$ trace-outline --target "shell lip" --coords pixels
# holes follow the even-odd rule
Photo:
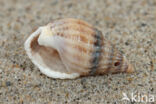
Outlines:
[[[29,36],[27,40],[25,41],[24,46],[25,49],[27,54],[28,54],[29,58],[31,59],[32,56],[31,51],[31,45],[30,47],[31,43],[31,42],[33,39],[35,37],[41,33],[41,27],[39,28]]]

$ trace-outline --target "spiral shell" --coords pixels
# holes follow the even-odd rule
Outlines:
[[[83,21],[78,19],[67,18],[65,19],[60,19],[39,28],[33,33],[30,36],[26,41],[25,44],[25,49],[29,57],[35,65],[39,68],[41,72],[48,76],[53,78],[68,79],[73,79],[82,76],[94,75],[98,75],[110,73],[127,72],[133,72],[133,70],[132,66],[128,62],[124,55],[119,51],[116,49],[114,44],[111,44],[111,42],[105,39],[101,31],[89,24]]]

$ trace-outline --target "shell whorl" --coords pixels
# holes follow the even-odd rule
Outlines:
[[[94,46],[94,50],[92,54],[92,63],[91,61],[92,67],[91,68],[90,75],[94,75],[96,73],[96,69],[98,69],[100,59],[102,52],[102,43],[103,39],[102,32],[95,28],[94,30],[95,32],[94,40],[95,38]]]
[[[30,40],[29,44],[31,43],[33,47],[30,48],[31,52],[37,55],[35,58],[32,56],[34,59],[40,56],[42,60],[42,62],[37,62],[41,64],[45,63],[44,64],[44,67],[46,67],[52,71],[67,74],[67,76],[62,78],[61,76],[59,77],[63,79],[68,78],[74,78],[80,76],[93,75],[111,73],[125,72],[129,72],[132,71],[132,67],[128,62],[123,54],[115,48],[115,45],[111,44],[112,43],[105,39],[101,31],[87,23],[81,20],[68,18],[69,19],[64,19],[53,21],[55,22],[50,23],[46,26],[42,27],[39,34],[37,34],[35,40],[28,39]],[[42,69],[36,64],[40,69],[40,70],[44,71],[44,69]],[[69,76],[73,74],[75,75],[75,77],[71,76]],[[53,75],[49,75],[47,76],[53,77]],[[46,56],[46,52],[47,54],[49,56]],[[35,63],[37,63],[36,59]],[[56,68],[59,67],[61,68]]]

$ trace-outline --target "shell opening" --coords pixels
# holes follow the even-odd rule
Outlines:
[[[69,74],[71,73],[68,73],[64,65],[61,60],[58,52],[54,49],[50,47],[47,47],[43,45],[41,45],[38,43],[38,39],[40,36],[41,30],[43,29],[39,28],[36,32],[32,33],[28,39],[26,40],[25,45],[25,49],[29,57],[32,61],[40,70],[40,71],[50,77],[64,79],[72,79],[78,77],[79,75],[75,73]]]

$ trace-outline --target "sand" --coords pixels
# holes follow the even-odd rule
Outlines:
[[[132,94],[133,93],[142,95],[146,94],[149,101],[150,95],[154,95],[156,103],[156,0],[63,0],[0,0],[0,104],[71,104],[134,104],[134,101],[130,101],[122,100],[124,92],[130,99]],[[78,18],[90,23],[102,31],[105,38],[113,42],[125,55],[135,68],[135,73],[131,74],[112,74],[100,76],[95,76],[79,78],[74,80],[63,80],[50,78],[42,74],[37,67],[33,65],[31,61],[26,54],[24,47],[24,43],[28,36],[40,26],[42,26],[56,19],[66,17]],[[135,102],[140,101],[137,98]]]

